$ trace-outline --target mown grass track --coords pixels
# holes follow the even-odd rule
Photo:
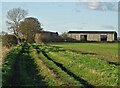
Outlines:
[[[2,87],[4,88],[9,87],[38,87],[43,87],[58,86],[83,86],[79,82],[75,80],[64,72],[63,72],[59,69],[56,66],[57,70],[54,70],[48,67],[48,63],[44,63],[43,59],[40,59],[36,53],[36,51],[29,45],[24,44],[21,48],[17,49],[14,50],[17,52],[14,52],[10,53],[3,64],[3,83]],[[56,72],[60,72],[62,74],[58,75],[58,74],[60,74]],[[52,64],[54,64],[53,62]],[[8,69],[9,68],[11,69]]]
[[[3,88],[7,86],[10,87],[24,86],[31,87],[51,87],[55,86],[62,87],[60,86],[67,87],[82,87],[89,88],[87,87],[93,88],[97,86],[117,86],[117,80],[118,82],[117,75],[117,65],[107,63],[106,61],[100,59],[94,58],[92,56],[80,54],[66,50],[62,48],[57,48],[49,46],[47,46],[43,44],[24,44],[19,47],[13,50],[6,58],[3,63]]]
[[[59,85],[58,83],[57,86],[73,86],[73,87],[78,86],[81,87],[79,86],[83,87],[81,86],[86,87],[84,85],[77,80],[76,80],[73,76],[69,75],[66,71],[62,70],[66,67],[63,67],[63,69],[62,68],[61,70],[62,66],[61,68],[59,63],[55,63],[54,61],[50,60],[50,58],[49,58],[43,53],[42,48],[43,47],[39,47],[35,46],[34,48],[35,48],[39,56],[38,56],[41,61],[42,59],[42,62],[46,65],[48,69],[52,70],[53,74],[57,75],[55,76],[57,77],[52,79],[56,79],[57,82],[58,80],[62,83]],[[93,86],[91,87],[93,88]],[[90,85],[89,86],[90,88]]]
[[[9,87],[20,87],[25,86],[27,87],[44,86],[42,87],[46,86],[45,83],[44,83],[39,75],[37,75],[37,71],[35,67],[36,66],[33,61],[34,60],[28,58],[32,58],[28,55],[29,50],[29,48],[27,48],[28,50],[26,51],[23,50],[24,48],[21,50],[17,50],[15,51],[20,51],[14,55],[14,52],[11,54],[9,55],[13,55],[15,56],[13,57],[11,56],[6,58],[5,62],[3,63],[8,63],[7,65],[3,65],[3,83],[2,87],[4,88]],[[24,47],[26,48],[26,46]],[[10,67],[10,71],[9,69]],[[8,68],[8,72],[7,70]],[[29,61],[31,62],[28,62]]]
[[[44,56],[48,57],[46,58],[53,62],[55,63],[53,64],[55,64],[69,75],[78,81],[82,84],[84,85],[84,87],[94,88],[94,86],[93,85],[89,83],[85,80],[79,77],[73,73],[65,67],[60,63],[57,62],[52,59],[43,51],[41,52],[45,55]]]
[[[8,78],[8,82],[7,85],[11,86],[15,85],[13,86],[20,86],[20,84],[23,84],[21,80],[20,79],[21,75],[20,77],[20,64],[21,60],[20,62],[20,57],[16,58],[19,60],[15,60],[15,61],[12,67],[13,68],[12,75]],[[18,55],[19,57],[19,54]]]
[[[44,46],[44,48],[42,47],[41,49],[45,52],[47,52],[47,57],[48,55],[50,59],[51,58],[54,61],[61,65],[61,67],[64,67],[68,69],[73,73],[80,77],[81,75],[82,77],[82,78],[87,80],[89,82],[95,85],[100,86],[102,85],[107,86],[117,86],[118,82],[118,66],[114,65],[115,64],[110,64],[103,60],[91,57],[88,55],[81,55],[67,51],[63,50],[64,49],[55,48],[47,46]]]
[[[86,82],[87,82],[91,84],[91,83],[96,86],[117,86],[118,78],[118,67],[115,65],[111,65],[109,64],[105,61],[100,59],[94,58],[92,56],[92,58],[86,55],[82,55],[82,56],[78,54],[63,50],[63,49],[56,48],[48,46],[44,46],[38,45],[37,49],[39,54],[40,50],[42,50],[42,51],[46,57],[50,60],[54,62],[54,64],[55,64],[63,70],[67,72],[68,72],[74,73],[74,77],[77,78],[81,78],[87,80]],[[83,84],[83,85],[87,85],[88,84],[84,84],[85,82]],[[67,68],[67,71],[66,70]]]
[[[46,66],[56,75],[57,82],[59,79],[59,82],[61,82],[60,86],[74,86],[72,87],[77,86],[82,86],[80,87],[84,86],[80,83],[78,83],[80,82],[74,79],[74,78],[69,75],[63,70],[52,61],[50,60],[45,56],[44,55],[41,51],[38,55],[39,55],[39,59],[41,59]]]

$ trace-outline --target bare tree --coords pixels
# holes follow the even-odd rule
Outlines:
[[[8,21],[6,22],[8,26],[8,29],[12,31],[17,39],[19,45],[20,43],[20,38],[19,25],[21,20],[25,18],[25,16],[29,13],[25,10],[20,8],[14,8],[10,10],[7,12],[7,15]]]

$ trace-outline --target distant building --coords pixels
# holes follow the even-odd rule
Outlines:
[[[69,31],[67,35],[67,37],[78,41],[107,41],[111,42],[117,40],[117,33],[114,31]]]
[[[59,37],[58,32],[53,32],[45,31],[41,31],[37,33],[36,33],[35,37],[35,41],[36,43],[45,42],[49,42],[56,41],[58,38]]]

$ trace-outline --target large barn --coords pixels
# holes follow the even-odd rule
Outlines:
[[[114,31],[69,31],[67,34],[68,37],[75,40],[80,41],[106,41],[111,42],[116,40],[117,38],[117,33]]]

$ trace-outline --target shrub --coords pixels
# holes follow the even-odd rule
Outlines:
[[[17,39],[14,35],[6,34],[4,35],[2,35],[2,45],[8,47],[9,48],[13,46],[16,46],[18,44]]]

